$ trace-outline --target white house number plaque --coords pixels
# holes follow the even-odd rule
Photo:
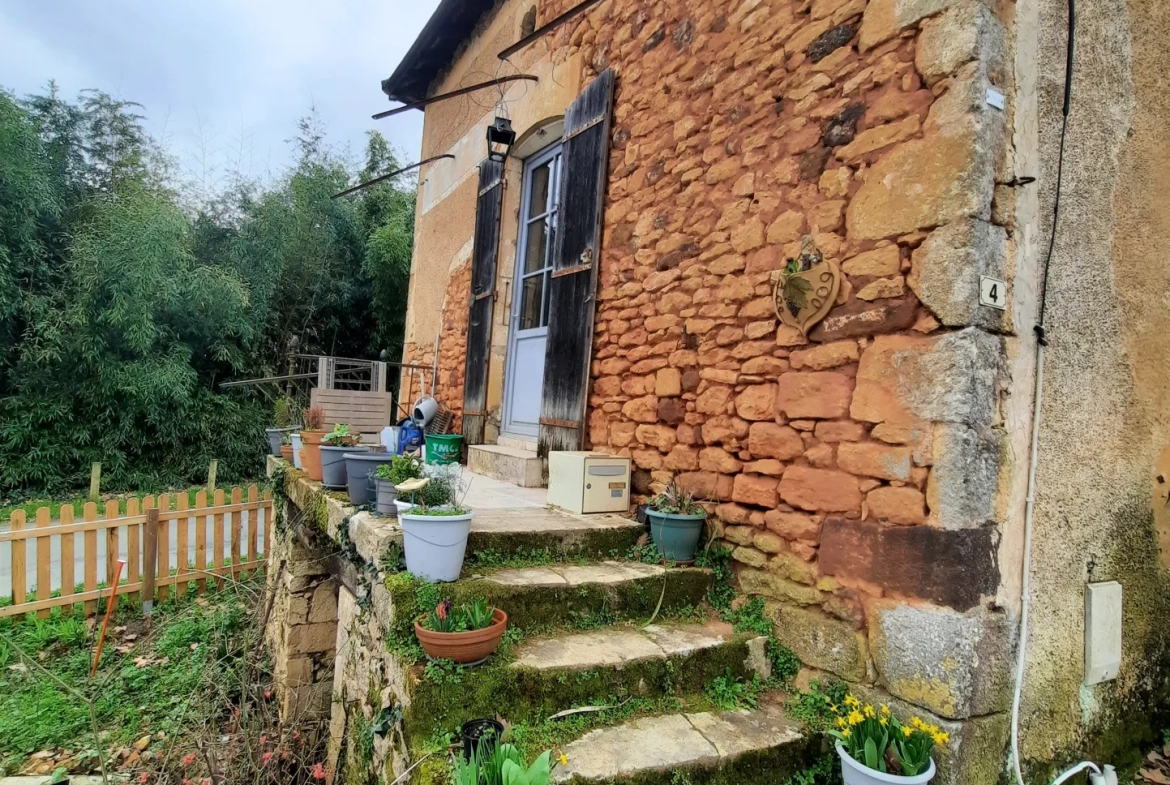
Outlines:
[[[1007,297],[1007,289],[1005,281],[987,276],[980,276],[980,305],[1006,311]]]

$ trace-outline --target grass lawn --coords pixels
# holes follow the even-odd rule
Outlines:
[[[201,783],[213,767],[223,773],[222,783],[310,781],[311,766],[323,757],[318,734],[298,734],[295,747],[286,746],[296,729],[279,727],[268,662],[262,657],[260,618],[265,604],[262,578],[227,583],[222,590],[170,600],[157,605],[151,630],[146,629],[139,602],[120,603],[110,626],[96,677],[89,677],[100,622],[54,611],[51,617],[40,621],[31,616],[0,620],[0,776],[18,773],[98,773],[102,755],[108,772],[129,773],[137,783]]]

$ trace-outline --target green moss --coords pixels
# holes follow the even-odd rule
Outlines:
[[[641,527],[631,526],[611,529],[596,529],[536,532],[508,532],[472,531],[468,543],[469,561],[474,563],[480,553],[487,554],[489,559],[501,560],[535,554],[547,555],[549,562],[591,558],[607,558],[616,553],[624,553],[634,546],[642,532]]]
[[[668,659],[627,662],[620,668],[602,668],[587,670],[539,670],[515,667],[506,656],[475,669],[462,669],[457,679],[445,675],[441,682],[431,678],[420,679],[413,686],[406,722],[408,738],[416,738],[456,727],[469,719],[499,715],[514,723],[537,723],[552,714],[574,706],[616,704],[631,698],[652,699],[701,694],[712,680],[729,672],[740,679],[747,676],[747,636],[740,636],[724,646],[701,649],[682,656]]]

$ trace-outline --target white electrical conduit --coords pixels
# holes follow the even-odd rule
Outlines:
[[[1020,705],[1026,665],[1030,594],[1030,561],[1036,486],[1036,478],[1043,392],[1045,341],[1042,337],[1037,341],[1033,421],[1024,529],[1022,588],[1022,601],[1016,673],[1012,705],[1011,728],[1011,752],[1013,771],[1018,785],[1025,785],[1020,766],[1019,741]],[[1051,785],[1059,785],[1076,774],[1087,769],[1091,770],[1090,781],[1092,785],[1117,785],[1117,776],[1113,766],[1106,765],[1103,772],[1094,762],[1084,761],[1070,768],[1055,779]]]

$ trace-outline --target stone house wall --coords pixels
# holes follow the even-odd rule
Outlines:
[[[617,74],[588,420],[591,447],[633,458],[636,490],[649,495],[674,478],[711,504],[721,537],[732,549],[742,590],[766,597],[779,636],[808,664],[932,714],[952,731],[976,781],[994,781],[1001,770],[1020,591],[1022,525],[1034,375],[1033,354],[1042,231],[1036,191],[1013,187],[1017,176],[1052,173],[1052,104],[1037,114],[1035,72],[1060,73],[1058,53],[1038,47],[1036,9],[974,0],[756,0],[703,3],[607,0],[526,50],[512,64],[521,72],[557,70],[584,85],[607,67]],[[471,101],[428,108],[424,154],[455,151],[464,184],[422,182],[420,207],[439,192],[464,203],[461,211],[422,211],[411,298],[412,324],[407,353],[425,354],[441,321],[440,382],[461,376],[467,310],[458,285],[475,215],[461,194],[483,151],[482,132],[493,112]],[[1030,761],[1051,761],[1084,740],[1087,727],[1117,713],[1104,710],[1092,724],[1079,722],[1076,621],[1084,579],[1079,567],[1060,578],[1064,603],[1044,616],[1041,649],[1051,666],[1027,701],[1031,719],[1061,715],[1059,736],[1025,748]],[[836,306],[806,337],[776,320],[770,276],[799,251],[805,234],[845,273]],[[435,91],[464,84],[505,45],[530,2],[502,2]],[[522,134],[577,94],[564,78],[509,93]],[[1119,456],[1139,440],[1145,453],[1162,385],[1142,375],[1165,365],[1154,353],[1134,373],[1146,380],[1135,435],[1115,448]],[[978,306],[980,274],[1005,279],[1011,293],[1006,312]],[[1101,334],[1098,346],[1131,345],[1148,325],[1127,293],[1131,326]],[[1041,537],[1041,572],[1082,561]],[[1145,661],[1146,615],[1132,621],[1131,668]],[[503,385],[503,344],[495,333],[490,385]],[[498,268],[511,272],[516,236],[506,228]],[[509,172],[504,215],[511,215],[519,198],[515,166]],[[1091,467],[1066,460],[1048,470],[1073,479]],[[540,24],[576,3],[539,2]],[[1096,506],[1078,508],[1078,532],[1090,531]],[[1038,525],[1060,516],[1058,502],[1042,502]],[[499,297],[495,325],[507,325],[507,297]],[[1131,484],[1148,468],[1144,453],[1125,480]],[[1149,146],[1129,152],[1151,166],[1157,157]],[[1080,289],[1065,300],[1070,310],[1092,293]],[[1002,110],[987,101],[991,87],[1005,95]],[[1136,280],[1161,280],[1151,261]],[[1057,437],[1052,449],[1067,454],[1072,443]],[[1096,103],[1114,107],[1120,101],[1102,93]],[[1086,152],[1079,166],[1094,169],[1094,156]],[[1076,378],[1070,355],[1064,381]],[[457,411],[462,397],[443,392]]]

